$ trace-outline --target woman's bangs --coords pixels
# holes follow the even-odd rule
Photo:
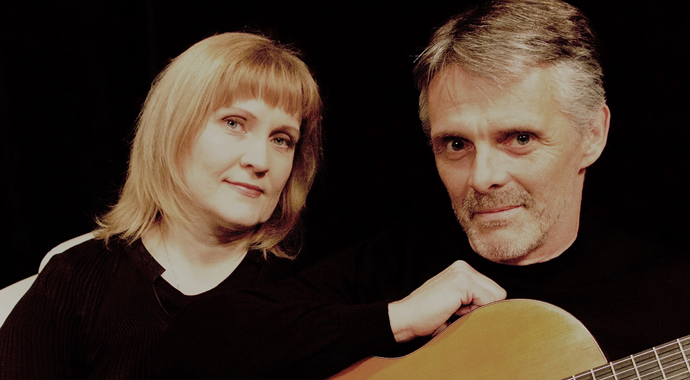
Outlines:
[[[319,111],[318,96],[314,97],[311,93],[316,91],[309,88],[317,86],[306,81],[299,71],[284,62],[276,62],[269,66],[257,64],[253,62],[240,69],[239,67],[230,68],[224,77],[224,83],[218,85],[215,108],[229,105],[239,100],[254,99],[260,99],[270,106],[282,109],[287,113],[304,119]]]

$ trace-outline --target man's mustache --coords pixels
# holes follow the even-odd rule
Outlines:
[[[462,202],[462,209],[466,216],[470,218],[478,212],[508,206],[524,206],[529,209],[534,203],[533,197],[525,190],[520,188],[500,189],[487,193],[479,193],[472,189],[468,193],[464,198]]]

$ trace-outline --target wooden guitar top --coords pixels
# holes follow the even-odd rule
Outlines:
[[[562,379],[607,363],[606,359],[592,336],[578,320],[564,310],[544,302],[531,300],[506,300],[482,307],[457,320],[436,337],[417,351],[400,358],[371,358],[361,361],[331,378],[334,379],[458,379],[555,380]]]

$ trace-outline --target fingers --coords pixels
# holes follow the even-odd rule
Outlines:
[[[482,306],[494,302],[505,299],[507,295],[505,290],[493,280],[477,271],[464,261],[457,261],[451,265],[451,267],[462,272],[470,274],[472,280],[477,286],[469,285],[472,292],[469,296],[471,297],[471,301],[464,300],[463,304],[453,313],[461,317]]]
[[[471,283],[466,284],[469,290],[474,290],[472,302],[472,304],[480,306],[496,301],[505,299],[506,295],[507,295],[505,290],[493,280],[477,271],[464,261],[455,261],[448,269],[453,270],[457,276],[465,274],[469,276],[469,280]]]
[[[482,306],[483,305],[479,305],[471,304],[469,305],[464,305],[459,308],[455,313],[455,315],[462,316],[463,316],[478,308]]]
[[[429,280],[402,300],[389,304],[389,317],[392,330],[398,342],[411,339],[417,336],[425,336],[433,333],[454,314],[463,315],[480,306],[506,298],[506,291],[493,281],[480,273],[463,261],[457,261],[440,273]]]
[[[433,337],[437,336],[439,334],[449,326],[449,323],[446,322],[442,324],[430,335]]]

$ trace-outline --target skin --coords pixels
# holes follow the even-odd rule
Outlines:
[[[177,219],[166,220],[142,236],[144,244],[151,254],[166,270],[162,277],[185,294],[198,294],[213,288],[225,279],[240,264],[248,249],[249,239],[256,225],[268,220],[275,208],[292,170],[295,146],[300,136],[300,117],[268,105],[261,99],[239,100],[231,105],[217,109],[209,115],[206,124],[183,161],[183,178],[190,191],[191,202],[191,223]]]
[[[464,261],[457,261],[443,271],[429,280],[405,298],[388,305],[389,317],[392,332],[397,342],[404,342],[420,336],[425,336],[442,331],[451,315],[464,315],[478,307],[506,298],[506,291],[492,280],[478,272]]]
[[[471,76],[454,66],[433,79],[429,91],[431,135],[438,172],[450,195],[457,217],[467,234],[474,250],[487,259],[501,263],[525,265],[548,260],[558,256],[573,243],[577,235],[585,169],[599,157],[605,143],[608,126],[608,108],[603,106],[594,122],[581,135],[572,124],[568,116],[561,111],[552,91],[554,84],[551,71],[545,68],[534,69],[521,80],[502,87]]]
[[[184,180],[191,192],[192,199],[197,207],[197,219],[206,225],[210,232],[219,228],[234,230],[250,228],[267,220],[273,212],[291,172],[294,155],[294,145],[300,137],[300,122],[294,115],[290,115],[278,108],[271,107],[258,98],[236,102],[228,107],[222,107],[211,114],[203,131],[192,147],[184,165]]]
[[[551,72],[548,68],[535,68],[519,81],[501,87],[463,72],[459,67],[450,67],[433,77],[429,90],[429,111],[432,143],[439,173],[448,191],[457,215],[475,251],[490,260],[504,264],[525,265],[549,260],[560,255],[572,244],[577,236],[581,198],[585,169],[600,156],[606,143],[610,118],[609,108],[603,104],[590,123],[577,132],[553,96]],[[393,334],[398,342],[438,332],[452,314],[463,315],[477,307],[506,298],[506,292],[503,288],[462,261],[458,261],[403,299],[389,304],[389,317]]]

